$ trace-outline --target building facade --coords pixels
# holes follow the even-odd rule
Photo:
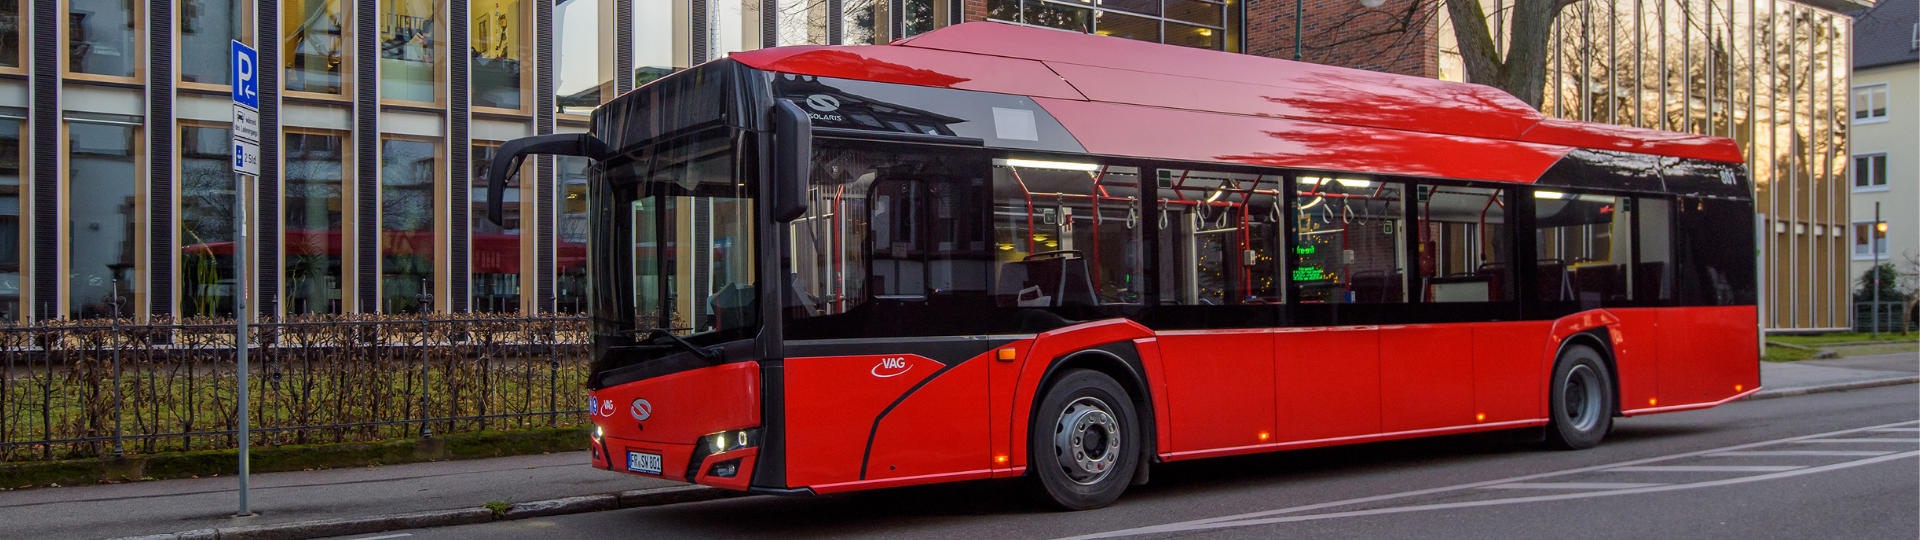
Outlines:
[[[735,52],[770,46],[883,43],[961,21],[993,20],[1290,59],[1297,36],[1304,61],[1458,79],[1443,16],[1402,0],[1367,9],[1350,0],[1304,2],[1301,32],[1293,32],[1293,3],[1232,0],[1159,0],[1089,3],[1066,0],[394,0],[35,0],[0,5],[0,221],[0,303],[0,319],[223,316],[234,310],[233,218],[244,212],[254,233],[245,240],[258,264],[247,286],[262,317],[351,312],[570,312],[584,306],[584,160],[548,156],[529,161],[507,193],[504,224],[486,220],[486,168],[500,142],[527,135],[584,131],[594,106],[667,73]],[[1846,25],[1833,11],[1779,0],[1585,0],[1560,18],[1546,110],[1550,115],[1735,137],[1749,148],[1769,226],[1787,227],[1766,246],[1770,326],[1810,328],[1844,325],[1846,197]],[[261,59],[262,174],[243,191],[230,171],[229,40],[258,47]]]
[[[1856,291],[1867,287],[1859,281],[1877,260],[1903,267],[1920,255],[1920,32],[1920,11],[1915,0],[1884,0],[1871,9],[1858,14],[1852,23],[1855,29],[1851,113],[1854,129],[1851,133],[1852,201],[1850,242],[1851,274]],[[1874,226],[1876,205],[1886,230]]]

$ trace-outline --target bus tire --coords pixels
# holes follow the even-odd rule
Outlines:
[[[1142,431],[1130,397],[1116,381],[1101,372],[1083,369],[1062,372],[1040,400],[1029,434],[1029,461],[1038,490],[1048,501],[1066,510],[1083,510],[1104,507],[1118,498],[1131,483],[1141,454],[1138,448]]]
[[[1555,363],[1550,387],[1549,404],[1550,421],[1545,431],[1547,443],[1554,447],[1565,449],[1586,449],[1597,445],[1611,431],[1613,404],[1612,386],[1604,358],[1591,346],[1576,344],[1566,347]]]

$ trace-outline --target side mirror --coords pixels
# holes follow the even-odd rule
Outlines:
[[[520,138],[509,141],[500,146],[489,168],[488,201],[488,218],[494,225],[504,225],[503,197],[507,181],[517,173],[525,157],[538,154],[577,156],[598,160],[606,158],[610,152],[606,144],[590,134],[556,134]]]
[[[806,195],[809,179],[811,155],[811,135],[812,129],[809,117],[800,107],[786,100],[777,100],[772,113],[775,132],[771,181],[773,185],[772,217],[776,222],[787,223],[804,216],[807,210]]]

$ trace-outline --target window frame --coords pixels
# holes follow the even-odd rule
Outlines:
[[[183,119],[176,122],[174,129],[175,140],[173,162],[173,184],[171,204],[173,218],[171,223],[162,225],[170,228],[172,241],[174,271],[172,277],[172,291],[176,300],[169,315],[179,319],[186,299],[185,254],[181,250],[187,245],[183,237],[182,206],[185,200],[184,187],[181,182],[184,173],[185,147],[178,142],[185,140],[184,134],[188,128],[232,130],[232,124],[212,121]],[[256,190],[238,195],[247,207],[254,207]],[[255,284],[253,272],[248,274],[249,281],[244,287],[250,290]],[[249,226],[257,223],[254,213],[248,212],[247,217]]]
[[[388,141],[402,141],[432,144],[434,164],[430,184],[432,188],[431,235],[433,239],[432,280],[432,306],[428,313],[451,313],[450,284],[450,235],[442,233],[449,230],[450,186],[447,186],[449,154],[445,138],[387,133],[381,133],[378,140],[380,149],[384,154],[384,143]],[[380,236],[369,240],[375,243],[376,261],[376,299],[385,299],[387,295],[384,286],[386,273],[384,236],[388,231],[382,217],[387,203],[384,197],[384,155],[375,157],[381,162],[382,174],[375,182],[376,215],[366,217],[374,221],[376,234]],[[360,306],[362,311],[388,313],[384,306]]]
[[[1854,182],[1851,187],[1853,192],[1882,192],[1890,190],[1890,182],[1886,173],[1886,168],[1889,154],[1885,152],[1866,152],[1852,155],[1853,161],[1851,165]],[[1864,162],[1872,165],[1872,172],[1878,172],[1879,183],[1872,182],[1875,175],[1861,173],[1860,166]],[[1869,183],[1863,186],[1858,183],[1862,179],[1866,179]]]
[[[519,118],[531,117],[534,99],[539,91],[535,86],[534,76],[537,69],[526,68],[537,64],[534,57],[538,48],[532,44],[534,34],[532,9],[534,0],[520,0],[521,12],[519,22],[521,40],[529,44],[523,48],[526,54],[522,62],[523,67],[520,71],[520,98],[518,107],[512,109],[472,105],[469,100],[471,112],[478,115],[501,115]],[[469,63],[468,71],[470,80],[472,76],[471,38],[468,49],[459,58]],[[470,19],[464,23],[469,25],[469,36],[473,36],[473,25]],[[473,13],[471,4],[473,0],[449,0],[469,2],[469,19]],[[479,139],[474,139],[473,144],[479,145]]]
[[[63,17],[57,37],[59,50],[59,71],[61,79],[68,80],[127,84],[142,84],[147,77],[145,61],[135,61],[131,76],[117,76],[75,72],[71,63],[72,27],[67,23],[66,14],[72,13],[71,0],[59,0],[59,14]],[[134,35],[128,42],[135,44],[138,49],[128,56],[142,59],[148,52],[148,39],[151,22],[146,11],[149,2],[170,0],[123,0],[130,4],[129,17],[137,27],[129,31]],[[23,71],[28,59],[22,58],[20,62]],[[22,46],[23,51],[31,48]]]
[[[1891,244],[1888,240],[1888,233],[1878,233],[1875,229],[1873,220],[1857,220],[1852,222],[1852,229],[1849,235],[1850,254],[1853,261],[1873,261],[1876,257],[1873,240],[1877,234],[1879,241],[1878,259],[1884,261],[1888,260],[1891,252]],[[1869,234],[1864,254],[1860,248],[1863,244],[1859,242],[1860,233],[1863,226]]]
[[[535,244],[538,234],[528,234],[537,224],[533,222],[533,211],[537,202],[533,200],[535,182],[525,181],[533,177],[537,160],[524,160],[518,171],[518,185],[508,187],[519,192],[519,214],[522,221],[520,232],[516,234],[519,257],[518,271],[521,278],[519,300],[516,305],[517,313],[528,314],[536,312],[537,300],[527,293],[528,277],[537,277]],[[468,251],[469,261],[465,278],[469,285],[468,294],[469,310],[474,306],[475,291],[471,281],[474,274],[471,258],[479,252],[475,248],[473,233],[468,234]],[[497,148],[506,142],[487,139],[471,139],[468,146],[475,148],[482,147]],[[482,214],[472,214],[469,218],[489,219]],[[469,196],[468,205],[474,205],[474,199]],[[469,151],[470,161],[476,153]],[[471,189],[478,186],[472,186],[473,178],[469,179]]]
[[[257,29],[255,24],[257,12],[254,2],[240,1],[241,32],[238,40],[250,46],[257,47]],[[231,84],[218,84],[188,81],[184,80],[184,75],[177,67],[174,71],[174,83],[177,88],[225,93],[231,93]],[[183,60],[182,52],[183,34],[180,30],[181,17],[176,11],[172,25],[173,49],[172,53],[175,66],[179,66]],[[159,0],[163,1],[177,1],[175,0]]]
[[[28,67],[30,63],[31,39],[26,27],[30,25],[30,21],[27,21],[28,3],[24,1],[18,1],[15,6],[14,15],[17,27],[15,37],[16,41],[15,45],[16,51],[15,66],[0,66],[0,74],[28,75]]]
[[[290,67],[287,56],[292,50],[284,48],[279,54],[283,57],[273,59],[273,69],[280,70],[279,87],[283,97],[288,99],[321,101],[336,104],[352,104],[355,100],[355,90],[358,55],[354,49],[356,41],[354,20],[356,3],[345,0],[338,0],[341,7],[341,42],[346,45],[346,53],[342,54],[339,66],[340,78],[340,92],[328,93],[289,89],[286,83],[290,78],[285,73]],[[294,12],[287,9],[283,2],[279,7],[281,20],[276,22],[276,32],[283,42],[291,37],[286,28],[286,21]],[[343,304],[349,302],[343,298]]]
[[[147,145],[149,135],[145,126],[74,118],[61,118],[58,146],[59,157],[58,170],[70,175],[72,170],[72,140],[71,125],[76,122],[119,126],[133,129],[135,141],[132,146],[134,210],[130,219],[137,224],[148,224],[150,216],[150,200],[147,165],[149,161]],[[67,319],[72,310],[72,231],[73,219],[71,185],[67,184],[56,190],[57,207],[61,218],[56,226],[57,240],[56,258],[60,274],[56,276],[58,292],[52,319]],[[141,286],[150,268],[148,252],[149,227],[135,225],[132,239],[134,264],[132,274],[134,283],[128,286],[130,300],[123,310],[137,321],[145,322],[149,316],[146,304],[148,297],[148,287]],[[36,298],[36,302],[46,302]]]
[[[413,107],[430,106],[437,109],[444,109],[448,107],[448,99],[450,72],[448,63],[454,60],[448,50],[450,40],[438,37],[449,35],[449,27],[451,23],[448,19],[450,2],[463,0],[427,0],[435,3],[433,34],[432,54],[436,55],[438,59],[431,68],[433,85],[431,102],[388,97],[383,93],[387,82],[387,72],[381,69],[377,83],[380,87],[376,93],[382,106],[394,106]],[[383,2],[376,10],[376,16],[386,16],[385,7],[393,4],[392,2]],[[460,61],[472,61],[466,51],[461,51]],[[382,57],[375,60],[377,62],[387,60]]]
[[[1854,125],[1888,122],[1890,118],[1889,104],[1889,83],[1877,83],[1857,85],[1852,88],[1851,100],[1849,104],[1849,117]],[[1877,95],[1880,114],[1874,115],[1874,106]],[[1864,101],[1860,99],[1862,92],[1867,97]],[[1862,101],[1865,102],[1866,109],[1861,109]],[[1865,117],[1858,116],[1863,112],[1867,113]]]
[[[356,286],[358,280],[356,242],[357,197],[358,183],[354,179],[355,148],[352,131],[309,127],[283,126],[280,136],[281,149],[280,156],[281,175],[279,199],[278,237],[281,247],[278,254],[277,268],[285,270],[287,253],[285,246],[289,220],[287,216],[291,206],[286,203],[286,135],[305,135],[338,137],[342,140],[340,164],[342,168],[341,189],[341,272],[339,278],[341,313],[358,313]],[[281,300],[276,306],[280,316],[286,316],[291,280],[283,277],[280,281]]]

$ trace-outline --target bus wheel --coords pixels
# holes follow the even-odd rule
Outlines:
[[[1567,449],[1586,449],[1597,445],[1612,428],[1613,397],[1607,370],[1599,353],[1587,345],[1572,345],[1567,347],[1555,364],[1550,395],[1550,422],[1547,428],[1547,442],[1556,447]]]
[[[1136,412],[1128,395],[1113,379],[1098,371],[1075,369],[1061,374],[1057,382],[1046,393],[1031,424],[1029,461],[1040,489],[1050,501],[1067,510],[1082,510],[1103,507],[1117,499],[1128,486],[1138,465],[1140,433]]]

